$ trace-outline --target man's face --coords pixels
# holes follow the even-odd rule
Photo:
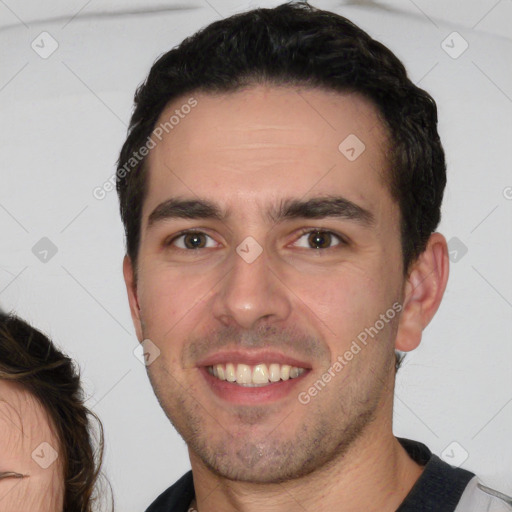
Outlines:
[[[63,511],[64,491],[64,480],[62,463],[58,456],[58,447],[59,443],[50,419],[44,408],[36,398],[17,384],[0,379],[0,511],[5,512],[27,512],[31,511],[46,512],[59,512]]]
[[[399,209],[386,187],[386,134],[373,106],[360,96],[315,90],[258,86],[225,95],[193,94],[198,105],[158,143],[149,156],[148,192],[143,207],[137,283],[131,286],[129,261],[125,268],[133,315],[139,339],[149,339],[161,352],[147,369],[161,406],[188,444],[191,459],[226,477],[255,482],[274,482],[307,474],[341,454],[365,431],[390,428],[392,391],[394,376],[394,342],[399,315],[388,311],[402,299],[404,283],[399,226]],[[184,98],[170,104],[159,119],[163,123],[188,100]],[[178,201],[207,202],[218,214],[198,203],[179,206]]]

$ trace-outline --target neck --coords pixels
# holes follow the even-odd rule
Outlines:
[[[346,512],[353,512],[362,510],[383,512],[396,510],[421,474],[422,468],[412,460],[393,434],[389,425],[378,429],[378,422],[369,426],[363,435],[358,438],[343,456],[303,477],[277,484],[263,484],[242,482],[229,480],[209,470],[194,453],[190,452],[196,498],[193,507],[199,512],[214,512],[221,510],[228,512],[285,512],[298,507],[307,510],[334,510]]]

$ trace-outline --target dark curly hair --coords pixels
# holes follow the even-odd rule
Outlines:
[[[376,107],[389,136],[387,181],[392,198],[398,203],[401,214],[401,238],[404,274],[423,251],[429,238],[439,223],[442,198],[446,182],[446,170],[444,153],[437,130],[437,107],[432,97],[411,82],[402,63],[390,50],[347,19],[334,13],[315,8],[305,3],[287,3],[272,9],[256,9],[215,22],[202,29],[162,56],[154,63],[146,80],[135,92],[135,105],[126,140],[120,152],[116,174],[121,216],[125,228],[127,253],[136,267],[140,236],[142,207],[147,188],[146,158],[139,155],[139,149],[146,145],[165,106],[180,96],[194,92],[227,93],[258,84],[302,86],[343,93],[355,92],[371,100]]]
[[[92,512],[93,503],[100,499],[96,494],[103,454],[103,429],[99,418],[84,405],[84,397],[80,382],[79,373],[71,359],[65,355],[43,334],[15,315],[0,312],[0,378],[15,382],[32,395],[41,403],[53,421],[60,444],[60,451],[65,481],[64,512]],[[98,426],[96,435],[92,428],[91,419]],[[97,449],[93,448],[93,442],[97,442]]]

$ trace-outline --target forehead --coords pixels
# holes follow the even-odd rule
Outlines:
[[[32,472],[40,468],[33,463],[32,452],[43,442],[49,443],[57,449],[57,441],[52,423],[44,406],[30,393],[15,382],[0,380],[0,462],[2,471],[27,471]]]
[[[167,199],[169,195],[212,196],[226,204],[233,201],[235,190],[237,199],[256,203],[260,206],[283,197],[302,197],[309,192],[313,196],[337,189],[351,199],[367,205],[381,201],[382,194],[388,192],[385,178],[387,170],[386,149],[388,141],[386,131],[376,108],[369,100],[355,93],[341,93],[316,89],[257,85],[240,91],[222,94],[195,93],[177,99],[167,106],[160,117],[157,127],[164,127],[160,140],[154,137],[156,145],[148,157],[149,183],[143,214],[147,215],[160,201]],[[190,109],[191,97],[197,103]]]

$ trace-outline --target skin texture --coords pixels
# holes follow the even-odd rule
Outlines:
[[[391,198],[385,180],[387,135],[373,105],[361,96],[306,89],[258,85],[233,94],[193,94],[199,105],[156,145],[149,156],[149,187],[144,205],[136,282],[130,258],[125,257],[124,272],[132,316],[139,341],[150,339],[161,353],[148,368],[149,377],[164,411],[188,444],[199,511],[286,511],[300,503],[307,510],[395,510],[422,472],[392,436],[392,404],[394,381],[394,349],[412,350],[419,344],[422,332],[439,306],[448,276],[447,242],[436,233],[406,278],[402,266],[398,205]],[[307,363],[310,369],[295,392],[274,402],[254,405],[229,403],[213,393],[198,369],[200,360],[223,349],[250,350],[269,348]],[[375,222],[368,224],[344,218],[272,220],[267,213],[287,200],[325,197],[341,196],[370,212]],[[305,406],[296,398],[322,376],[364,329],[371,326],[396,302],[404,308]],[[167,219],[148,224],[148,217],[161,202],[177,198],[210,200],[230,214],[224,219]],[[352,133],[365,143],[365,150],[352,162],[337,148]],[[262,254],[249,265],[235,250],[250,235],[262,247]],[[186,228],[206,233],[204,248],[187,250],[178,234]],[[331,245],[324,249],[312,247],[303,227],[332,232]],[[165,119],[188,98],[172,101],[160,119]]]
[[[35,458],[45,465],[48,460],[49,452],[46,446],[40,447],[41,443],[47,443],[58,452],[58,441],[54,433],[54,427],[44,408],[36,398],[16,383],[0,379],[0,473],[23,475],[23,479],[14,475],[0,478],[0,511],[5,512],[63,512],[64,480],[62,466],[58,457],[47,469],[36,463]]]

